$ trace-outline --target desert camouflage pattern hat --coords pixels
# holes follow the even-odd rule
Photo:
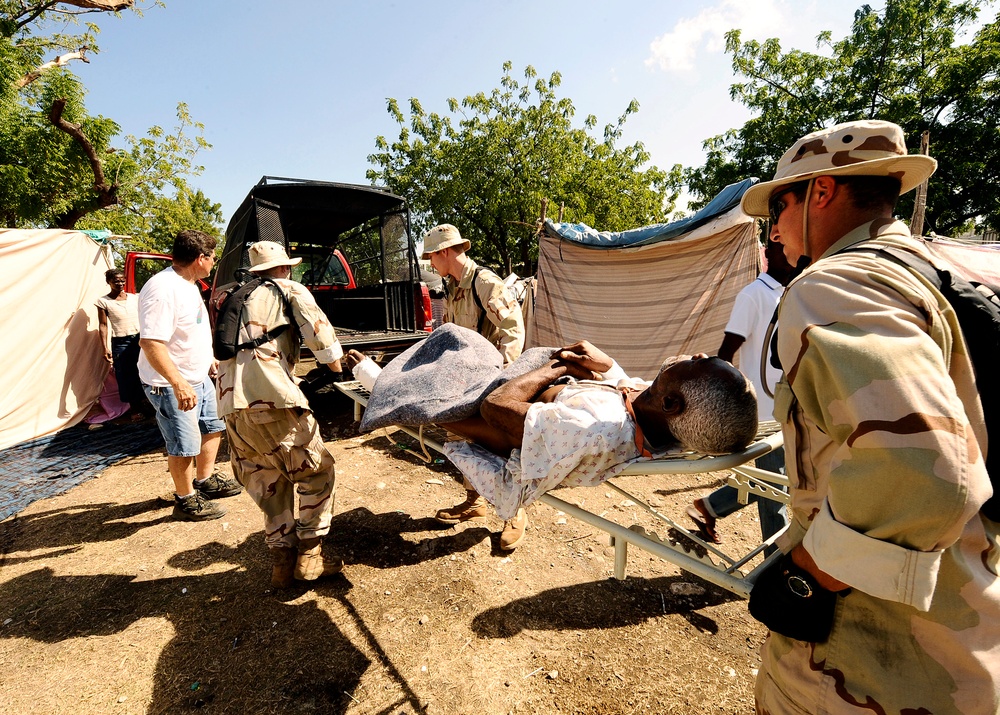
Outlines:
[[[461,237],[459,230],[454,225],[448,224],[441,224],[430,230],[423,238],[423,243],[424,249],[421,257],[426,260],[430,254],[435,253],[449,247],[456,246],[462,246],[462,251],[466,251],[471,247],[471,242]]]
[[[937,167],[937,161],[929,156],[918,154],[908,154],[901,127],[893,123],[879,120],[864,120],[844,123],[806,135],[797,141],[779,160],[773,180],[756,184],[745,193],[741,202],[742,211],[751,216],[767,216],[769,199],[778,188],[821,175],[842,176],[857,175],[880,176],[894,176],[901,181],[901,194],[913,189],[932,175]]]
[[[260,241],[251,245],[248,250],[251,272],[261,272],[277,266],[295,266],[301,263],[301,258],[289,258],[283,246],[277,243],[269,241]]]

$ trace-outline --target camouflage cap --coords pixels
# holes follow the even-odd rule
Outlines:
[[[462,251],[466,251],[471,247],[471,242],[462,238],[458,230],[454,225],[448,224],[441,224],[430,230],[423,238],[424,249],[421,258],[426,259],[431,254],[453,246],[462,246]]]
[[[937,166],[936,160],[926,155],[907,153],[902,128],[893,123],[879,120],[864,120],[844,123],[806,135],[797,141],[779,160],[773,180],[756,184],[745,193],[741,202],[742,211],[751,216],[767,216],[769,200],[777,188],[822,175],[841,176],[849,175],[894,176],[901,181],[901,194],[913,189],[933,174]]]

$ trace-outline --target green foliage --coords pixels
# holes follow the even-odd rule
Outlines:
[[[498,89],[457,100],[448,99],[448,115],[426,112],[418,99],[410,99],[408,120],[395,99],[388,99],[388,111],[400,126],[399,138],[390,144],[382,135],[376,138],[376,152],[367,158],[375,168],[367,172],[369,181],[382,183],[408,200],[414,215],[414,231],[419,235],[437,223],[453,223],[473,245],[471,252],[481,262],[508,270],[515,266],[528,273],[537,259],[536,223],[544,199],[548,200],[548,217],[556,218],[561,204],[565,206],[564,221],[582,222],[608,230],[619,230],[660,221],[671,211],[678,194],[681,172],[679,165],[670,174],[648,165],[649,155],[640,142],[624,148],[617,147],[627,117],[639,110],[634,99],[616,123],[605,127],[603,141],[589,135],[597,120],[588,115],[582,128],[573,127],[574,107],[570,99],[555,96],[562,79],[557,71],[544,81],[531,66],[525,68],[523,85],[511,76],[511,62],[506,62]]]
[[[185,104],[180,103],[177,110],[178,123],[171,134],[157,126],[150,129],[145,137],[137,138],[131,135],[124,137],[126,148],[109,153],[105,162],[105,173],[118,184],[118,204],[90,213],[77,224],[77,228],[107,228],[117,234],[132,236],[137,250],[167,250],[172,244],[174,235],[183,228],[195,228],[219,236],[222,220],[221,205],[211,203],[200,190],[193,190],[188,185],[186,177],[200,174],[204,168],[194,162],[199,151],[211,147],[203,137],[203,125],[192,120]],[[191,128],[197,133],[189,137]]]
[[[930,152],[939,162],[938,172],[930,180],[925,226],[948,236],[970,221],[1000,228],[1000,194],[995,187],[1000,179],[1000,27],[996,21],[980,28],[971,39],[960,44],[957,39],[970,28],[987,0],[888,0],[881,11],[865,5],[856,11],[850,35],[832,44],[829,32],[819,35],[818,46],[830,49],[828,55],[794,50],[783,54],[777,40],[743,42],[736,29],[727,35],[727,52],[732,55],[734,72],[744,80],[731,86],[731,97],[754,111],[756,116],[741,127],[705,141],[706,164],[685,173],[692,193],[706,201],[729,182],[748,176],[772,177],[779,156],[801,135],[836,123],[871,118],[890,120],[903,126],[911,150],[918,149],[922,131],[930,131]],[[913,193],[904,196],[896,211],[907,218],[912,211]]]
[[[74,2],[24,2],[20,0],[0,0],[0,220],[8,227],[107,228],[118,234],[135,236],[135,248],[162,248],[173,241],[164,241],[165,232],[191,226],[218,234],[221,222],[220,207],[189,186],[188,179],[201,173],[202,167],[195,162],[198,152],[211,147],[203,138],[203,126],[193,120],[183,102],[177,107],[177,124],[170,133],[155,125],[142,137],[120,136],[121,129],[112,119],[88,115],[84,103],[85,89],[67,65],[38,71],[43,64],[64,53],[82,50],[90,56],[96,55],[98,27],[89,23],[77,33],[79,16],[97,11],[76,7]],[[84,143],[52,124],[50,113],[56,100],[66,101],[61,118],[79,127],[95,156],[89,157]],[[98,184],[98,170],[104,174],[103,186]]]

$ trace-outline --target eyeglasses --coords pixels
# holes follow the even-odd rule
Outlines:
[[[782,212],[786,209],[789,204],[784,201],[781,197],[791,192],[787,190],[772,197],[769,202],[768,207],[770,222],[772,226],[776,224]]]

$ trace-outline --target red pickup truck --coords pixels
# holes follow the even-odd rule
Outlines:
[[[124,270],[126,282],[125,289],[127,293],[138,293],[152,275],[171,265],[172,257],[168,254],[143,252],[128,252],[125,259]],[[197,283],[203,296],[207,300],[210,295],[211,287],[209,283],[200,279]]]

